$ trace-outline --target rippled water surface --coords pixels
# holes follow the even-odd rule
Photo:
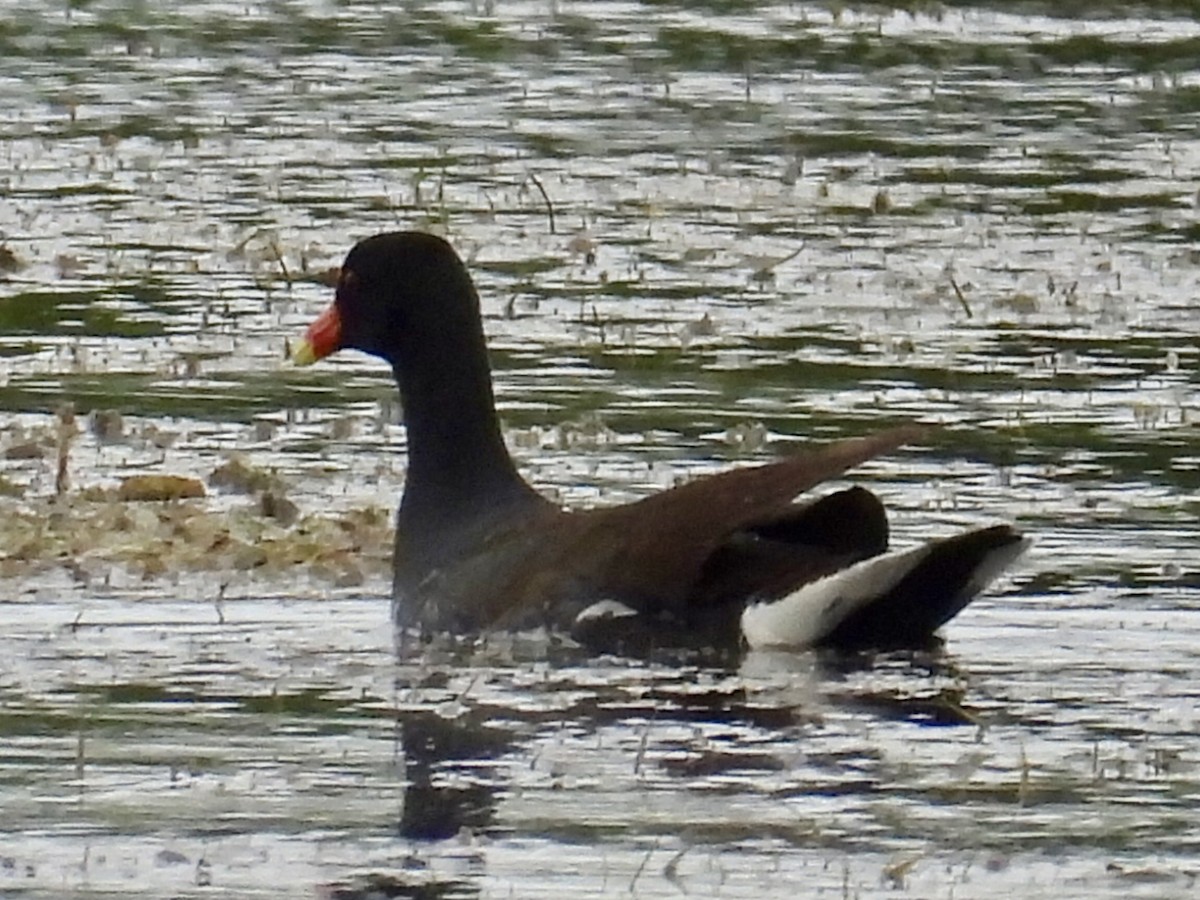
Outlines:
[[[1200,649],[1200,301],[1200,29],[1186,4],[905,4],[522,2],[30,2],[0,14],[0,896],[696,897],[1191,897],[1200,871]],[[852,658],[758,653],[737,661],[594,659],[530,636],[398,652],[387,620],[388,520],[404,479],[404,439],[388,371],[353,353],[303,371],[285,365],[285,346],[330,298],[322,279],[358,237],[411,226],[443,232],[469,261],[482,293],[506,435],[524,473],[540,490],[576,506],[627,501],[692,475],[912,419],[943,425],[928,443],[853,473],[888,501],[897,545],[996,520],[1016,520],[1037,542],[1018,569],[946,628],[941,652]],[[163,503],[121,500],[122,481],[136,475],[178,475],[206,496]]]

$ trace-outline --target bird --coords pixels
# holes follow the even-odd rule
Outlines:
[[[626,504],[565,510],[524,481],[507,449],[497,414],[479,296],[466,265],[445,239],[422,231],[398,231],[369,236],[353,246],[337,274],[334,300],[311,324],[292,352],[292,362],[303,367],[343,349],[359,350],[389,363],[399,390],[407,442],[407,470],[396,519],[392,608],[396,626],[407,633],[464,635],[546,628],[598,651],[641,652],[657,647],[770,648],[830,648],[841,651],[926,645],[936,633],[1024,552],[1030,540],[1009,523],[985,526],[890,553],[887,515],[880,498],[861,486],[844,487],[816,497],[807,493],[865,461],[926,438],[925,425],[903,425],[700,477]]]

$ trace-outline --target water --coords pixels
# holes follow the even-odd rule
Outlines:
[[[933,6],[917,11],[770,3],[280,3],[159,5],[116,1],[7,7],[0,18],[0,410],[0,737],[0,893],[18,896],[711,896],[1190,896],[1197,871],[1197,488],[1196,220],[1200,27],[1180,3],[1072,11],[1039,4]],[[707,471],[916,418],[945,426],[930,442],[852,473],[887,500],[897,546],[971,525],[1014,519],[1037,541],[1020,569],[946,628],[944,652],[836,659],[806,653],[754,654],[742,661],[589,659],[532,637],[396,654],[386,616],[388,517],[404,480],[404,446],[388,372],[350,353],[304,371],[283,365],[285,346],[330,298],[320,278],[360,236],[405,226],[439,230],[469,259],[483,297],[506,436],[529,480],[567,505],[619,503]],[[122,478],[151,472],[208,482],[204,499],[142,505],[113,499]],[[209,482],[233,453],[249,468],[240,491]],[[255,499],[263,485],[295,504],[294,520]],[[75,404],[75,426],[58,424],[63,401]],[[64,449],[66,496],[53,499]]]

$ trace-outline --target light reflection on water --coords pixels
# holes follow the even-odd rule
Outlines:
[[[801,876],[806,886],[870,891],[887,886],[889,866],[920,860],[903,880],[915,892],[989,894],[1011,890],[1125,890],[1130,886],[1107,865],[1153,862],[1163,883],[1183,889],[1186,866],[1168,860],[1196,852],[1189,811],[1196,798],[1194,642],[1173,627],[1176,610],[1075,608],[991,598],[950,629],[951,651],[930,657],[826,661],[811,654],[754,654],[733,669],[546,658],[536,644],[499,645],[473,652],[430,651],[398,664],[380,601],[287,596],[226,600],[219,614],[213,604],[117,597],[64,599],[27,604],[5,638],[7,746],[3,768],[13,870],[5,885],[186,892],[201,868],[227,893],[269,891],[284,876],[295,886],[333,880],[348,872],[382,871],[413,882],[465,880],[487,894],[508,890],[614,889],[637,878],[637,893],[669,896],[672,872],[700,890],[740,896]]]
[[[161,895],[358,896],[769,895],[788,890],[844,896],[1171,896],[1192,890],[1196,849],[1197,369],[1194,234],[1196,23],[1172,17],[1071,20],[979,8],[920,15],[787,4],[422,4],[394,12],[363,5],[194,3],[164,11],[113,0],[64,11],[33,4],[0,33],[0,83],[6,99],[0,241],[22,263],[0,281],[0,447],[44,435],[60,400],[125,414],[124,441],[80,435],[71,455],[75,485],[105,485],[142,470],[206,477],[231,451],[281,475],[304,512],[392,506],[403,482],[404,455],[386,371],[353,355],[301,373],[281,366],[284,345],[329,298],[314,278],[366,233],[409,226],[443,229],[470,260],[482,291],[508,438],[532,482],[570,504],[614,503],[735,462],[913,417],[945,424],[943,436],[854,473],[887,500],[899,544],[986,521],[1016,519],[1037,538],[1024,568],[948,627],[944,655],[845,660],[761,653],[734,664],[585,660],[537,643],[395,655],[380,570],[364,564],[362,585],[333,591],[318,573],[184,573],[151,580],[83,553],[75,577],[52,560],[8,581],[1,610],[0,892]],[[54,456],[0,460],[0,472],[36,511],[55,487]],[[248,497],[212,494],[212,516],[244,516]],[[738,444],[760,421],[770,442]]]

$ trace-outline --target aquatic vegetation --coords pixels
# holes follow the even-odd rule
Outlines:
[[[230,457],[211,470],[205,479],[166,472],[146,472],[121,477],[115,487],[98,483],[73,486],[67,474],[77,430],[73,413],[66,408],[56,417],[21,431],[16,442],[8,445],[4,457],[17,464],[55,465],[55,492],[39,492],[13,478],[0,479],[0,577],[19,579],[54,569],[64,569],[81,582],[104,584],[116,570],[145,579],[171,579],[188,572],[256,573],[266,580],[300,572],[334,584],[349,585],[390,571],[392,513],[384,507],[362,506],[331,514],[305,513],[286,494],[286,485],[277,474],[251,466],[240,454]],[[114,433],[90,429],[97,440],[113,441]],[[250,497],[248,501],[231,505],[222,494]],[[90,468],[86,477],[95,478],[105,474]]]
[[[88,489],[75,496],[35,500],[0,497],[0,578],[24,578],[54,568],[63,568],[81,581],[103,585],[117,568],[144,579],[173,578],[188,572],[236,573],[255,572],[266,580],[301,573],[339,586],[360,583],[368,576],[390,573],[391,541],[391,512],[369,508],[333,515],[279,515],[280,498],[253,506],[215,509],[194,498],[199,482],[174,476],[142,476],[126,482],[116,494]]]

